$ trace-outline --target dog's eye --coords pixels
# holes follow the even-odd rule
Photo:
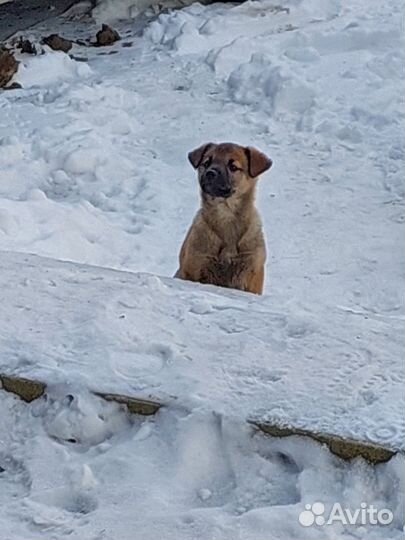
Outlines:
[[[203,162],[203,167],[208,168],[210,165],[212,160],[211,159],[211,158],[208,159]]]
[[[241,170],[232,162],[230,162],[229,165],[228,165],[231,172],[236,172],[237,170]]]

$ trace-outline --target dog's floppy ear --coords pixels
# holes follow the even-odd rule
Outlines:
[[[256,149],[252,147],[246,147],[245,150],[248,160],[248,169],[249,175],[253,178],[255,178],[267,170],[272,166],[272,160],[263,153]]]
[[[205,153],[212,145],[213,147],[213,143],[207,143],[195,149],[188,154],[188,158],[191,164],[195,169],[198,168],[202,161]]]

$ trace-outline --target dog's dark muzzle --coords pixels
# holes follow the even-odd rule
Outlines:
[[[211,167],[205,171],[201,177],[200,181],[200,185],[203,192],[211,196],[215,197],[219,197],[226,198],[232,196],[232,186],[227,174],[215,167]]]

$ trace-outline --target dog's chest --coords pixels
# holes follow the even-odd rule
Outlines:
[[[249,264],[248,257],[246,257],[235,249],[231,250],[228,248],[220,251],[216,257],[212,257],[210,260],[202,270],[200,281],[204,283],[209,283],[226,287],[236,287],[239,285],[240,277],[246,270]]]

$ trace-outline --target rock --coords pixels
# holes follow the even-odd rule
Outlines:
[[[8,49],[0,47],[0,88],[4,88],[10,81],[14,75],[17,71],[19,62],[15,59],[12,53]]]
[[[69,40],[61,37],[56,34],[53,34],[43,38],[43,43],[47,45],[52,49],[58,51],[62,51],[66,53],[72,48],[72,41]]]
[[[21,36],[17,44],[17,48],[21,50],[22,53],[30,54],[34,55],[38,54],[37,48],[36,47],[29,39],[25,39]]]
[[[97,32],[96,37],[96,46],[106,46],[111,45],[115,42],[121,39],[117,31],[104,23],[101,30]]]

